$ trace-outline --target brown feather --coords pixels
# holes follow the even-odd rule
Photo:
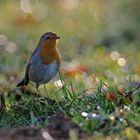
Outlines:
[[[42,60],[42,63],[45,64],[49,64],[56,60],[57,64],[60,64],[61,60],[60,54],[59,51],[56,46],[56,40],[52,39],[45,41],[42,43],[42,47],[40,52],[40,56]]]

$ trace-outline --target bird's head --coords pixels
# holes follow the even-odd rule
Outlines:
[[[52,48],[56,46],[57,40],[61,38],[54,33],[52,32],[48,32],[46,33],[45,33],[42,35],[40,40],[41,44],[42,45],[48,47],[52,47]]]
[[[55,60],[56,60],[57,63],[60,63],[60,56],[59,51],[56,47],[57,40],[61,38],[54,33],[52,32],[48,32],[44,34],[43,34],[40,40],[39,46],[40,48],[40,56],[42,60],[42,63],[45,64],[49,64]]]

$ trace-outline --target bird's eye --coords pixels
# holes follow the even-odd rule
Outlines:
[[[50,37],[46,37],[47,41]]]

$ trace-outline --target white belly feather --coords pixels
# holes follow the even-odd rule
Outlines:
[[[53,63],[46,65],[45,65],[41,63],[32,63],[29,70],[29,74],[27,75],[29,75],[29,79],[33,82],[37,83],[39,85],[49,82],[52,78],[54,78],[57,72],[60,65],[61,64],[57,64],[55,60]]]

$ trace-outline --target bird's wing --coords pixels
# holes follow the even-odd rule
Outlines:
[[[39,46],[39,43],[33,52],[30,58],[31,59],[33,55],[35,55],[36,52],[38,52],[40,44]],[[30,62],[30,61],[29,60],[29,62]]]
[[[29,62],[26,68],[24,80],[25,85],[27,85],[28,84],[30,80],[28,75],[29,67],[30,69],[30,65]]]
[[[34,60],[34,57],[33,56],[37,53],[39,48],[37,46],[36,48],[33,52],[26,67],[25,75],[25,79],[29,80],[28,72],[29,72],[30,67],[32,64]]]
[[[17,84],[17,87],[21,86],[25,86],[28,85],[29,81],[30,81],[28,73],[33,60],[34,59],[32,59],[35,54],[38,50],[38,47],[37,47],[32,54],[26,67],[25,75],[23,80]]]

